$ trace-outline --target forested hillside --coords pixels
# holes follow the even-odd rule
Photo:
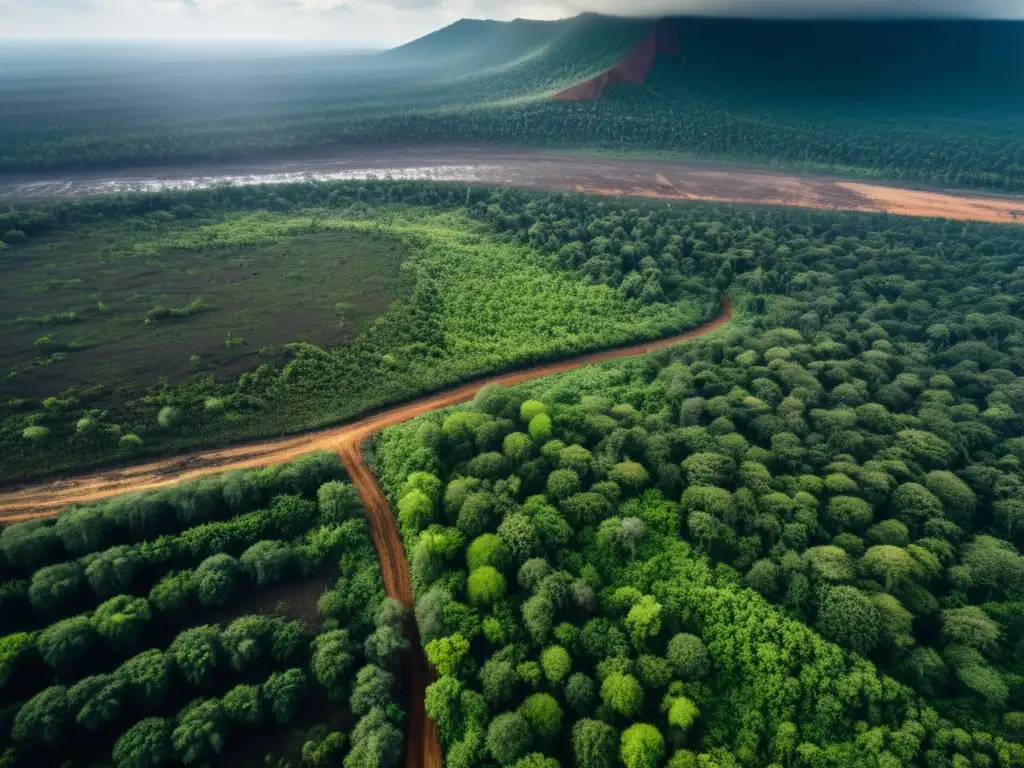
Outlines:
[[[438,723],[448,765],[580,766],[897,765],[1019,765],[1024,758],[1021,619],[1024,572],[1022,513],[1024,292],[1021,230],[881,217],[744,210],[731,214],[690,206],[645,209],[508,194],[484,214],[499,226],[553,237],[563,257],[615,273],[603,228],[614,224],[619,253],[649,247],[649,267],[703,276],[733,294],[738,319],[714,336],[639,359],[602,365],[508,390],[486,388],[471,404],[389,429],[375,443],[372,457],[398,517],[411,566],[420,636],[439,678],[427,691],[427,711]]]
[[[317,55],[204,59],[200,53],[184,61],[159,49],[129,57],[116,49],[34,59],[18,52],[0,52],[0,94],[6,107],[0,132],[0,172],[35,172],[77,168],[229,160],[292,151],[389,142],[482,143],[651,152],[818,169],[855,175],[1016,192],[1024,191],[1024,111],[1024,22],[824,22],[681,18],[662,21],[677,30],[683,57],[661,56],[644,85],[613,86],[595,102],[552,101],[556,93],[600,74],[624,58],[654,26],[654,21],[585,14],[558,22],[465,20],[382,55]]]
[[[101,765],[119,768],[256,764],[380,768],[397,765],[402,749],[402,709],[398,704],[399,655],[409,646],[404,636],[405,608],[385,598],[378,564],[357,492],[346,482],[336,455],[311,455],[286,466],[213,476],[164,491],[123,496],[66,510],[58,518],[6,526],[0,537],[0,765],[10,768],[50,765]]]

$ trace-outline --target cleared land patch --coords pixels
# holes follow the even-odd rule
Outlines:
[[[4,397],[50,397],[72,386],[150,384],[161,378],[176,382],[201,371],[225,377],[257,366],[263,358],[279,354],[281,345],[302,341],[322,346],[340,346],[356,337],[384,312],[402,287],[398,268],[408,252],[399,242],[370,233],[343,231],[303,234],[265,243],[189,243],[196,236],[174,229],[142,241],[115,230],[82,236],[78,233],[60,234],[22,249],[5,263],[5,301],[0,310],[0,322],[5,342],[0,350],[1,392]]]

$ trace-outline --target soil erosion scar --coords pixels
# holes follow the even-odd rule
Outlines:
[[[662,20],[656,24],[634,48],[622,59],[610,68],[590,79],[574,85],[553,95],[551,99],[565,101],[590,100],[599,99],[607,85],[614,83],[628,83],[636,85],[644,83],[658,54],[664,54],[675,57],[682,57],[677,26],[666,20]]]
[[[0,523],[55,515],[70,504],[93,501],[129,491],[157,488],[202,475],[281,462],[315,450],[336,450],[362,500],[380,562],[382,577],[387,595],[411,607],[413,598],[408,564],[390,506],[384,493],[362,455],[362,445],[374,432],[425,413],[469,400],[486,385],[492,383],[508,386],[607,360],[635,356],[705,335],[727,324],[733,315],[730,296],[723,295],[721,312],[716,318],[690,331],[672,337],[601,352],[482,379],[417,400],[362,419],[348,425],[312,433],[297,438],[205,452],[125,469],[108,470],[81,477],[58,480],[25,487],[0,495]],[[412,645],[405,658],[405,668],[411,697],[405,743],[405,768],[442,768],[443,762],[436,726],[425,714],[425,690],[432,678],[414,627],[411,636]]]

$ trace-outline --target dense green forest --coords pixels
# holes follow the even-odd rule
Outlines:
[[[397,765],[402,749],[402,711],[397,698],[406,609],[385,597],[378,564],[357,492],[346,482],[337,456],[313,454],[287,465],[209,477],[163,491],[123,496],[66,510],[59,517],[7,526],[0,540],[0,766],[18,768],[44,765],[142,767],[228,765],[384,767]]]
[[[426,695],[450,766],[625,766],[842,765],[1012,766],[1024,762],[1024,673],[1022,627],[1024,484],[1024,369],[1024,238],[1020,229],[886,217],[765,210],[722,212],[694,206],[639,208],[582,200],[511,195],[486,214],[502,228],[527,224],[537,233],[577,232],[557,251],[589,263],[604,257],[604,223],[615,218],[621,249],[648,247],[652,264],[730,288],[738,319],[712,336],[641,358],[612,362],[509,389],[485,388],[472,403],[388,429],[375,442],[371,456],[400,523],[412,574],[420,639],[439,676]]]
[[[642,38],[653,22],[586,14],[564,21],[461,22],[405,46],[373,56],[237,54],[124,49],[53,51],[13,48],[0,54],[0,95],[6,107],[0,133],[0,173],[27,173],[98,167],[207,162],[383,143],[476,143],[652,152],[827,170],[855,175],[1016,192],[1023,191],[1024,22],[831,22],[676,18],[684,59],[661,57],[644,86],[617,86],[594,102],[552,102],[551,94],[596,75],[622,57]]]
[[[588,261],[560,245],[577,235],[526,221],[530,213],[508,221],[491,216],[504,193],[449,185],[352,183],[231,189],[11,208],[0,211],[0,231],[20,233],[1,257],[11,296],[0,312],[6,343],[0,355],[0,481],[197,446],[315,428],[489,372],[663,335],[695,326],[718,311],[719,297],[714,285],[647,262],[649,248],[620,249],[617,223],[606,224],[606,256]]]

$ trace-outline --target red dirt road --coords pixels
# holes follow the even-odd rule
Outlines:
[[[0,203],[74,198],[183,189],[203,189],[223,184],[244,185],[381,178],[423,180],[600,194],[608,196],[737,203],[893,214],[1001,223],[1024,223],[1024,197],[992,195],[967,191],[918,189],[762,168],[663,160],[645,160],[571,154],[555,151],[424,145],[336,150],[328,156],[311,155],[271,161],[251,161],[191,167],[136,169],[115,174],[82,174],[60,177],[0,177]]]
[[[727,325],[733,314],[730,296],[724,294],[722,310],[716,318],[692,330],[675,336],[488,377],[401,405],[351,423],[289,439],[196,453],[184,456],[28,485],[0,494],[0,523],[52,516],[71,504],[94,501],[126,492],[158,488],[198,476],[283,462],[314,450],[336,450],[364,504],[373,542],[379,555],[383,582],[387,595],[411,607],[413,598],[409,568],[395,521],[386,496],[362,456],[361,446],[372,434],[413,417],[471,399],[484,386],[491,383],[509,386],[603,361],[639,355],[699,337]],[[424,713],[425,689],[433,677],[418,642],[418,632],[412,631],[413,645],[406,657],[407,684],[411,697],[405,742],[405,768],[442,768],[443,761],[435,724]]]

